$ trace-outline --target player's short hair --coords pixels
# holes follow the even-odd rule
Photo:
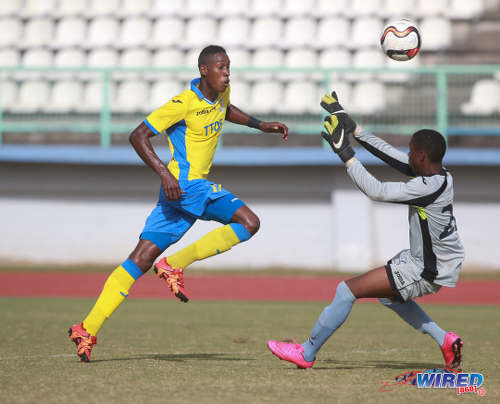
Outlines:
[[[443,136],[438,132],[434,130],[428,129],[423,129],[414,133],[412,137],[411,141],[416,149],[423,151],[427,154],[431,162],[437,163],[441,163],[446,151],[446,142]]]
[[[212,55],[219,53],[226,53],[226,51],[222,46],[214,45],[209,45],[204,48],[200,53],[198,59],[198,68],[202,65],[207,63],[207,59]]]

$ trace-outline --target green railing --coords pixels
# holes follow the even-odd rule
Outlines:
[[[123,79],[123,75],[137,75],[168,74],[177,75],[191,73],[194,78],[198,73],[194,70],[186,67],[170,68],[104,68],[0,67],[0,146],[3,133],[48,132],[99,133],[101,147],[111,146],[112,133],[128,133],[147,114],[120,114],[112,109],[113,100],[110,93],[111,83]],[[251,81],[258,81],[261,74],[279,75],[283,73],[315,77],[325,92],[335,88],[336,78],[340,76],[339,82],[351,81],[355,84],[370,75],[377,75],[379,79],[393,75],[405,74],[409,77],[401,82],[386,82],[388,104],[383,111],[374,114],[358,115],[354,114],[358,122],[375,132],[407,135],[424,126],[435,128],[444,134],[500,134],[500,116],[473,117],[463,115],[460,110],[460,105],[468,100],[473,83],[482,78],[492,78],[494,74],[500,72],[500,66],[479,65],[475,66],[457,66],[459,65],[414,68],[406,69],[402,64],[402,68],[336,68],[332,69],[310,68],[285,69],[281,68],[232,68],[233,76],[252,75]],[[2,82],[6,77],[10,80],[23,81],[17,76],[35,74],[46,75],[48,81],[59,81],[58,75],[69,74],[79,75],[95,75],[102,81],[102,109],[96,113],[73,113],[56,115],[48,113],[24,114],[7,112],[2,111]],[[316,134],[321,130],[320,109],[317,114],[311,113],[298,115],[282,113],[271,114],[265,118],[284,119],[295,134]],[[228,123],[223,131],[234,133],[248,133],[251,129]],[[174,95],[168,94],[165,101]],[[352,75],[356,75],[356,79],[352,80]],[[245,111],[245,105],[239,106]]]

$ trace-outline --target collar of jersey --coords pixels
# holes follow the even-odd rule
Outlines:
[[[218,97],[215,101],[211,101],[205,97],[199,88],[200,80],[201,82],[200,78],[196,78],[191,81],[191,90],[197,95],[200,100],[204,100],[208,103],[212,105],[213,105],[218,101]]]

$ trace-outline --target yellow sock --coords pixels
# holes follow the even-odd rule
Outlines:
[[[185,268],[195,261],[203,259],[226,251],[230,249],[235,245],[250,238],[250,233],[240,224],[233,223],[218,228],[208,233],[202,238],[167,258],[167,262],[174,268]]]
[[[138,266],[128,258],[124,263],[116,268],[107,279],[105,283],[102,291],[94,306],[83,322],[84,328],[92,335],[96,335],[104,322],[112,314],[128,295],[130,288],[139,277],[143,274]]]

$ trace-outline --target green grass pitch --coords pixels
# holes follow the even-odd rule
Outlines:
[[[192,301],[185,305],[177,301],[131,300],[124,303],[102,328],[90,364],[80,363],[67,336],[67,327],[83,318],[94,302],[90,299],[56,299],[0,298],[0,401],[7,403],[62,403],[66,402],[109,403],[394,403],[470,402],[475,399],[484,402],[500,402],[500,363],[498,352],[500,317],[498,307],[425,305],[430,316],[445,328],[453,328],[465,340],[464,371],[484,373],[486,396],[466,395],[458,397],[453,389],[422,390],[406,385],[395,386],[392,391],[380,392],[381,383],[407,371],[442,366],[441,353],[431,338],[415,331],[382,305],[357,303],[347,321],[324,346],[313,370],[297,370],[293,365],[275,358],[266,348],[267,338],[304,340],[326,303],[284,302],[212,302]]]

